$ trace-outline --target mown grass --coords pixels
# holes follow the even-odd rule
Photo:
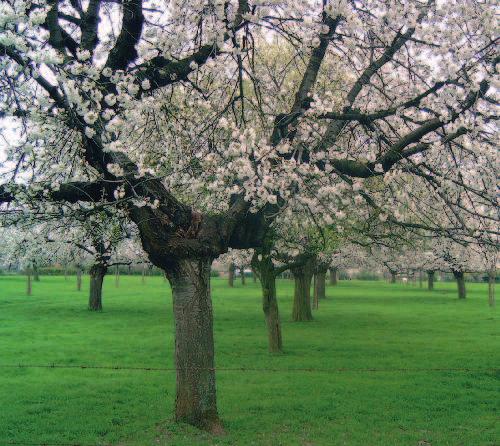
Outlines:
[[[217,378],[219,409],[227,430],[226,436],[216,438],[171,421],[175,392],[175,372],[87,369],[0,368],[0,443],[36,444],[75,443],[86,445],[379,445],[454,445],[475,446],[500,444],[499,411],[500,326],[497,310],[488,308],[486,287],[482,284],[468,284],[468,300],[458,301],[453,283],[436,283],[436,291],[429,292],[410,285],[348,281],[327,289],[327,298],[314,313],[314,323],[291,323],[292,282],[283,279],[279,284],[279,300],[282,317],[285,355],[269,355],[258,284],[250,283],[230,290],[222,279],[214,279],[213,290],[217,368],[281,369],[286,371],[218,371]],[[86,311],[88,279],[82,292],[75,291],[74,278],[46,277],[34,284],[32,297],[25,296],[24,277],[0,276],[0,365],[33,364],[90,365],[173,368],[173,332],[170,289],[161,277],[150,277],[143,286],[139,277],[122,277],[119,289],[110,276],[105,281],[103,313]],[[293,371],[293,369],[349,369],[344,371]],[[425,371],[417,369],[468,369],[470,370]]]

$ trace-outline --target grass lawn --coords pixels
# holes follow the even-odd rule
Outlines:
[[[434,293],[409,285],[374,282],[346,281],[327,289],[327,298],[314,313],[315,322],[291,323],[292,281],[280,281],[278,292],[286,354],[269,356],[258,283],[229,289],[223,280],[213,279],[213,295],[215,319],[216,364],[221,368],[285,369],[289,371],[218,371],[217,378],[219,411],[227,430],[227,435],[213,438],[184,425],[176,425],[171,419],[175,394],[175,372],[65,368],[5,368],[1,366],[19,364],[90,365],[173,368],[173,331],[170,289],[161,277],[149,277],[143,286],[140,277],[122,277],[120,287],[115,289],[113,277],[106,278],[103,299],[104,312],[95,314],[86,310],[88,277],[82,292],[75,291],[75,278],[45,277],[33,285],[33,296],[25,297],[25,278],[5,275],[0,280],[0,444],[64,444],[136,446],[155,445],[347,445],[479,446],[500,444],[500,328],[498,310],[488,308],[486,284],[469,284],[467,301],[458,301],[454,283],[437,283]],[[346,371],[292,371],[305,368],[350,369]],[[425,368],[470,370],[418,371]]]

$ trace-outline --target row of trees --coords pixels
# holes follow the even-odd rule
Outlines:
[[[62,238],[80,223],[97,219],[123,229],[133,227],[150,262],[163,270],[172,286],[177,374],[176,418],[212,432],[222,431],[216,401],[210,277],[211,261],[230,250],[254,249],[251,262],[265,286],[270,309],[275,298],[275,277],[285,266],[296,275],[299,287],[306,294],[320,245],[333,253],[339,241],[355,239],[363,246],[380,247],[419,237],[441,238],[467,246],[498,247],[498,208],[495,183],[497,175],[495,117],[498,54],[494,6],[489,2],[461,0],[450,2],[421,1],[327,0],[319,2],[229,0],[184,2],[137,0],[107,1],[40,0],[36,2],[1,1],[0,6],[0,100],[6,161],[1,169],[0,200],[6,225],[27,221],[60,223]],[[108,245],[99,242],[88,249],[97,254],[94,289],[98,287],[111,256]],[[294,311],[301,317],[309,311],[298,303]]]

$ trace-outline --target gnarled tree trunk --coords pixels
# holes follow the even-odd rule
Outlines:
[[[427,271],[428,281],[428,290],[431,291],[434,289],[435,271],[431,270],[429,270]]]
[[[489,305],[490,307],[494,307],[496,303],[495,300],[495,290],[496,272],[496,268],[493,268],[488,271],[488,289]]]
[[[453,273],[457,283],[458,297],[460,299],[465,299],[466,297],[466,292],[465,281],[464,272],[454,270]]]
[[[309,259],[301,266],[295,266],[292,270],[295,279],[294,298],[292,316],[292,320],[297,322],[300,321],[309,321],[313,319],[311,309],[311,301],[310,290],[312,277],[314,269],[314,259]]]
[[[338,268],[336,267],[332,267],[334,268],[330,268],[330,279],[329,284],[333,286],[337,285],[338,281]]]
[[[234,280],[235,270],[235,266],[232,262],[229,266],[228,271],[228,286],[232,288],[233,286],[234,288]]]
[[[216,391],[214,361],[213,317],[210,290],[210,268],[212,260],[207,258],[201,258],[193,260],[186,259],[174,261],[164,269],[172,289],[174,317],[175,321],[175,360],[177,372],[175,416],[177,421],[182,421],[211,432],[218,433],[222,431],[222,426],[218,416],[216,404]]]
[[[91,311],[98,311],[102,310],[102,289],[104,277],[107,271],[107,266],[99,263],[97,263],[91,266],[89,273],[90,275],[90,281],[89,300],[88,309]]]

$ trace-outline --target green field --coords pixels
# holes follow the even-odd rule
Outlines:
[[[106,279],[102,314],[86,311],[88,277],[82,292],[75,291],[75,278],[45,277],[33,285],[33,296],[26,297],[24,277],[3,275],[0,279],[0,444],[63,444],[141,446],[148,445],[406,445],[421,446],[454,445],[475,446],[500,444],[500,328],[498,310],[488,308],[486,285],[469,283],[467,301],[457,301],[454,283],[437,283],[434,293],[409,285],[351,281],[327,288],[327,298],[314,313],[315,322],[299,323],[290,322],[293,282],[284,280],[279,283],[278,295],[282,319],[285,354],[269,356],[258,283],[229,289],[222,279],[213,279],[216,356],[219,411],[228,433],[222,437],[211,437],[188,426],[172,423],[175,371],[151,371],[66,368],[7,368],[9,364],[173,368],[173,333],[170,288],[161,277],[149,277],[143,286],[140,277],[122,277],[119,289],[111,276]]]

